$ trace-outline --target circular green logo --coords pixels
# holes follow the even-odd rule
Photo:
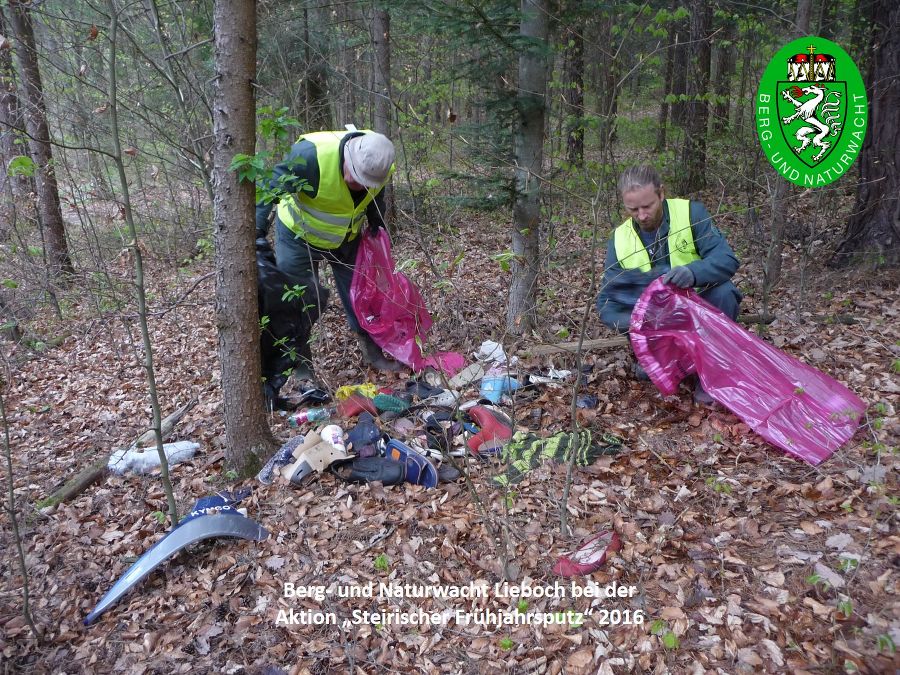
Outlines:
[[[757,133],[767,158],[779,174],[792,183],[806,187],[820,187],[837,180],[853,163],[861,151],[868,121],[868,106],[864,83],[857,67],[847,53],[837,43],[815,36],[809,36],[791,42],[776,53],[766,68],[755,101]]]

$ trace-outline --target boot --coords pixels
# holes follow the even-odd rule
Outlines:
[[[405,369],[402,365],[396,361],[385,356],[382,350],[372,339],[367,333],[358,333],[357,337],[364,364],[371,366],[379,371],[386,372],[397,372]]]
[[[714,399],[705,390],[700,382],[699,377],[695,376],[695,380],[693,388],[693,400],[695,404],[711,406],[715,403]]]

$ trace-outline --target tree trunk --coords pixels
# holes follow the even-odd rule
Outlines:
[[[518,123],[514,134],[515,180],[515,199],[513,209],[512,254],[512,274],[506,327],[512,334],[521,335],[536,326],[536,285],[539,263],[540,210],[543,143],[546,103],[547,65],[544,53],[549,33],[549,9],[547,0],[522,0],[521,36],[533,42],[533,46],[523,49],[519,57],[518,88]]]
[[[15,92],[15,77],[12,65],[11,51],[7,44],[0,46],[0,160],[3,164],[0,168],[0,242],[9,241],[15,219],[15,197],[17,193],[15,183],[19,178],[10,177],[6,169],[10,161],[17,153],[15,143],[15,130],[17,126],[18,104]],[[0,40],[4,41],[8,32],[4,15],[0,9]]]
[[[735,64],[735,48],[734,43],[735,23],[727,18],[721,28],[721,38],[717,39],[716,68],[714,91],[717,97],[713,115],[713,132],[718,135],[729,130],[729,116],[730,108],[729,104],[733,97],[730,91],[731,80]]]
[[[217,275],[216,292],[216,316],[218,328],[226,436],[226,465],[243,477],[252,475],[275,446],[266,418],[261,383],[257,281],[254,246],[254,212],[255,188],[252,181],[239,181],[235,172],[228,169],[237,153],[253,155],[255,143],[255,104],[253,92],[257,46],[255,1],[216,0],[214,12],[215,55],[214,151],[213,162],[215,253]]]
[[[674,75],[672,85],[672,94],[678,97],[687,96],[687,75],[689,58],[689,45],[685,44],[687,40],[688,27],[684,19],[674,23]],[[671,107],[672,122],[678,126],[683,127],[687,118],[687,102],[683,100],[676,100]]]
[[[657,137],[654,151],[658,154],[666,149],[666,136],[670,105],[667,101],[668,97],[673,91],[674,66],[676,50],[675,40],[677,40],[677,33],[670,25],[669,34],[669,44],[666,50],[666,62],[663,89],[658,120]]]
[[[311,47],[309,30],[310,24],[310,9],[304,5],[303,12],[304,48],[306,67],[306,77],[304,77],[306,101],[305,109],[306,113],[304,131],[329,130],[335,128],[332,118],[331,103],[328,91],[328,83],[326,71],[322,58],[317,51],[314,56]]]
[[[800,37],[809,35],[812,0],[798,0],[795,24],[795,34]]]
[[[50,137],[33,29],[29,9],[18,0],[10,0],[11,22],[17,45],[16,52],[24,98],[26,126],[30,138],[29,145],[32,158],[36,165],[35,179],[37,196],[37,209],[40,225],[44,233],[46,261],[51,274],[72,274],[74,270],[68,252],[50,141]]]
[[[373,50],[375,59],[373,77],[374,113],[374,130],[391,138],[392,130],[391,68],[390,39],[390,15],[387,9],[376,8],[374,12],[372,28]],[[395,223],[395,210],[393,184],[389,184],[385,190],[385,207],[388,223]]]
[[[877,0],[872,8],[874,33],[873,47],[867,79],[867,89],[871,113],[868,132],[864,141],[860,158],[860,178],[858,183],[855,207],[848,221],[843,238],[831,262],[836,265],[845,264],[855,256],[860,256],[861,261],[874,262],[875,266],[900,263],[900,166],[900,120],[897,115],[900,105],[900,6],[889,0]]]
[[[685,126],[685,138],[683,147],[682,164],[686,171],[682,181],[681,192],[686,195],[695,193],[704,188],[706,183],[706,143],[708,116],[708,104],[704,97],[708,93],[710,74],[710,54],[709,31],[711,23],[711,9],[707,0],[691,0],[691,24],[690,32],[691,44],[688,74],[688,115]]]
[[[610,157],[615,136],[618,96],[620,89],[618,61],[619,58],[613,45],[613,33],[612,29],[616,19],[615,9],[609,9],[599,15],[600,26],[598,41],[605,60],[601,67],[600,108],[600,117],[599,136],[601,157],[606,158]]]
[[[568,163],[579,168],[584,165],[584,40],[585,22],[580,20],[575,25],[567,28],[564,37],[566,46],[564,56],[564,111],[566,135],[566,155]]]
[[[772,208],[770,238],[763,274],[762,300],[764,312],[768,312],[770,294],[780,280],[782,265],[782,256],[784,245],[784,239],[787,226],[786,210],[785,206],[792,192],[792,186],[786,179],[779,175],[774,178],[775,183],[772,201]],[[810,10],[810,0],[798,0],[793,38],[805,37],[809,32]]]

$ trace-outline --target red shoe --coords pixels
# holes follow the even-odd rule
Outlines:
[[[337,406],[337,414],[343,418],[351,418],[357,416],[363,411],[368,412],[375,417],[379,414],[373,400],[359,393],[353,393],[346,399],[340,402]]]
[[[553,572],[564,577],[583,576],[593,572],[600,568],[606,561],[609,554],[621,549],[621,540],[614,530],[604,530],[586,540],[579,549],[570,554],[561,556],[553,567]]]
[[[512,421],[503,413],[496,409],[480,405],[475,405],[468,412],[469,417],[479,426],[480,432],[468,439],[468,447],[475,454],[479,454],[483,448],[494,448],[497,452],[512,436]]]

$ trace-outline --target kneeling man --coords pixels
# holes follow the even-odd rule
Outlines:
[[[700,202],[681,199],[666,199],[659,174],[651,166],[635,166],[624,171],[617,185],[625,208],[630,217],[615,229],[609,241],[602,288],[597,300],[597,307],[604,324],[620,334],[628,331],[633,308],[641,294],[652,281],[661,276],[664,282],[683,288],[694,287],[701,297],[733,319],[737,318],[742,295],[730,280],[740,265],[736,255],[714,224],[708,211]],[[700,404],[713,402],[696,380],[693,399]],[[646,373],[635,363],[635,374],[640,379],[647,379]]]

